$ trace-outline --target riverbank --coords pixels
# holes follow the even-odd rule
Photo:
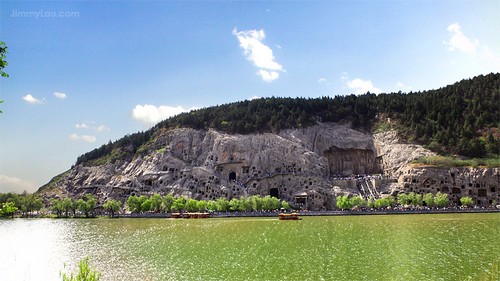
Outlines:
[[[372,215],[387,215],[410,214],[438,214],[461,213],[500,213],[500,209],[486,208],[454,209],[456,208],[444,208],[440,209],[425,209],[419,210],[413,209],[401,210],[403,209],[381,210],[350,210],[340,211],[342,210],[334,211],[295,211],[300,216],[349,216]],[[280,212],[214,212],[209,216],[212,218],[241,217],[277,217]],[[147,214],[117,214],[116,217],[125,218],[171,218],[171,213],[149,213]]]

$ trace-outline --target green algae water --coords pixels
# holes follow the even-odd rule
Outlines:
[[[61,280],[60,272],[75,271],[78,260],[88,256],[93,267],[102,272],[102,280],[498,280],[500,256],[500,213],[488,214],[445,214],[305,217],[300,221],[280,221],[275,218],[231,218],[193,219],[26,219],[0,220],[0,280]]]

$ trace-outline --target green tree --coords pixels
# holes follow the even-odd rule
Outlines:
[[[216,201],[211,200],[207,202],[207,209],[212,212],[217,210],[217,205]]]
[[[13,217],[15,212],[19,209],[16,207],[14,202],[3,202],[0,209],[0,216],[5,217]]]
[[[197,200],[191,198],[187,200],[185,204],[185,209],[189,212],[194,212],[198,211],[198,209]]]
[[[172,193],[170,193],[166,195],[162,198],[162,209],[166,212],[170,213],[175,199]]]
[[[281,203],[282,208],[286,210],[292,209],[291,208],[291,207],[287,201],[283,200]]]
[[[197,203],[197,207],[198,211],[206,211],[207,209],[208,202],[205,200],[199,200]]]
[[[397,196],[397,200],[398,204],[402,206],[409,205],[410,205],[411,200],[408,195],[408,194],[403,193],[399,193]]]
[[[239,202],[240,200],[239,211],[245,212],[247,211],[251,211],[252,209],[251,203],[249,198],[246,198],[242,196],[240,196]],[[280,205],[281,207],[281,204]]]
[[[257,195],[254,195],[250,197],[250,201],[252,206],[252,210],[257,211],[261,211],[263,210],[263,206],[262,199],[261,197]]]
[[[152,202],[151,197],[147,197],[143,195],[139,197],[138,200],[140,204],[140,210],[142,213],[146,213],[152,211]]]
[[[178,197],[180,198],[176,198],[173,203],[172,209],[177,211],[182,212],[184,210],[186,202],[186,198],[182,197]]]
[[[9,76],[5,71],[4,73],[4,69],[8,64],[8,62],[6,61],[7,47],[4,42],[0,42],[0,75],[3,77],[8,78]],[[0,103],[3,103],[3,100],[0,100]],[[0,112],[1,113],[2,113],[1,109]]]
[[[474,205],[474,202],[472,198],[468,196],[465,196],[460,198],[460,202],[463,206],[470,207]]]
[[[38,195],[32,194],[23,193],[20,197],[20,199],[19,204],[20,204],[19,208],[22,212],[22,216],[31,216],[33,212],[38,211],[44,206],[43,201]]]
[[[411,203],[412,203],[413,206],[422,206],[423,204],[423,196],[420,194],[415,194],[413,198]]]
[[[62,217],[62,214],[64,210],[61,203],[62,200],[56,198],[51,200],[51,211],[56,213],[57,217]]]
[[[431,193],[425,193],[423,197],[423,201],[427,207],[433,207],[434,205],[434,195]]]
[[[229,201],[225,198],[219,198],[216,200],[217,204],[217,210],[221,212],[226,212],[230,210],[230,206]]]
[[[8,62],[6,61],[7,47],[4,42],[0,42],[0,75],[3,77],[8,78],[9,76],[8,74],[4,72],[4,68],[8,65]]]
[[[448,206],[449,202],[448,194],[443,193],[439,192],[434,196],[434,204],[438,207],[444,207]]]
[[[84,213],[85,217],[89,218],[90,217],[94,216],[94,212],[95,208],[97,202],[96,197],[90,194],[85,194],[84,199],[80,199],[76,202],[78,202],[78,210]]]
[[[151,211],[157,213],[161,212],[162,210],[162,203],[163,199],[161,195],[156,193],[154,195],[150,197],[151,205]]]
[[[72,273],[68,275],[65,273],[61,273],[61,277],[63,281],[99,281],[101,278],[101,273],[96,270],[91,268],[89,264],[89,261],[88,257],[85,258],[79,261],[78,268],[79,268],[77,274]]]
[[[132,195],[128,197],[126,203],[126,208],[132,213],[139,213],[141,210],[141,206],[139,202],[138,197]]]
[[[103,206],[104,210],[108,211],[111,218],[115,217],[115,213],[116,213],[119,211],[122,204],[122,202],[118,200],[110,199],[103,204]]]
[[[338,208],[343,210],[347,209],[349,209],[353,206],[350,203],[350,201],[348,195],[343,195],[345,196],[338,196],[336,202],[337,209]]]
[[[366,201],[360,196],[353,196],[353,197],[349,199],[349,203],[351,206],[351,208],[358,207],[365,207],[366,205]]]
[[[240,209],[240,200],[236,198],[233,198],[229,201],[230,211],[235,212],[239,211]]]

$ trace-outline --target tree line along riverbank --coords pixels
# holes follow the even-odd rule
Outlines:
[[[430,193],[422,194],[411,192],[375,199],[358,196],[338,196],[336,202],[337,210],[330,211],[312,212],[291,205],[285,201],[268,195],[263,197],[255,195],[248,197],[233,198],[229,200],[225,198],[220,198],[216,200],[197,200],[174,196],[170,194],[165,195],[155,194],[151,196],[129,196],[124,203],[118,200],[110,199],[99,205],[95,196],[87,194],[82,198],[76,199],[69,198],[53,199],[47,202],[35,194],[24,194],[6,193],[0,194],[0,217],[84,217],[88,218],[97,216],[124,217],[169,217],[172,212],[209,212],[216,217],[249,216],[276,216],[277,211],[296,211],[303,215],[343,215],[376,214],[434,213],[453,212],[493,212],[500,211],[495,201],[490,207],[484,208],[475,207],[472,198],[465,196],[460,199],[461,205],[451,205],[447,194],[439,192],[435,194]]]

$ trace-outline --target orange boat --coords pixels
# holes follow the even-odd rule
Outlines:
[[[301,219],[297,213],[280,213],[278,217],[280,221],[281,220],[301,220]]]

